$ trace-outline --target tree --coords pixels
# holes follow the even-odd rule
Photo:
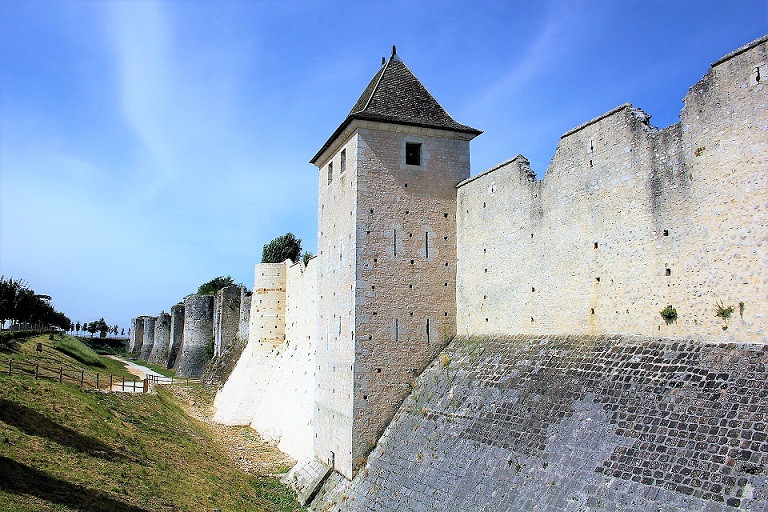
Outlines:
[[[301,239],[297,239],[293,234],[289,232],[282,236],[275,238],[269,244],[264,245],[262,257],[262,263],[281,263],[288,259],[297,262],[301,254]]]
[[[213,295],[221,289],[227,286],[234,284],[234,282],[231,276],[219,276],[199,286],[197,293],[200,295]]]
[[[123,327],[121,330],[121,336],[125,336],[125,330]]]
[[[308,263],[314,256],[311,252],[307,251],[305,251],[302,256],[302,261],[305,267],[309,264]]]
[[[106,323],[103,317],[96,322],[94,322],[96,329],[94,329],[100,333],[100,337],[102,338],[106,337],[107,332],[111,331],[111,327]]]
[[[97,322],[91,322],[90,324],[89,322],[87,329],[86,329],[91,335],[91,339],[96,332],[97,332],[98,328]]]
[[[21,280],[16,280],[12,278],[6,278],[0,275],[0,321],[3,325],[6,320],[16,319],[16,304],[21,290],[27,289],[26,283]]]
[[[80,332],[81,327],[81,323],[79,321],[75,324],[75,328],[77,332]]]

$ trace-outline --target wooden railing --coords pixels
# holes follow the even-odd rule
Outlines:
[[[38,361],[34,362],[18,361],[11,358],[7,362],[5,369],[9,376],[18,375],[32,376],[36,379],[46,379],[57,380],[61,383],[70,383],[78,386],[82,389],[123,392],[140,392],[145,393],[149,391],[151,385],[157,384],[168,385],[180,385],[189,386],[201,384],[201,379],[180,377],[162,377],[155,375],[147,375],[143,381],[137,377],[129,378],[106,373],[92,372],[62,365],[57,366]]]
[[[111,374],[87,371],[62,365],[52,366],[43,362],[28,362],[9,359],[5,368],[9,376],[18,375],[34,376],[35,379],[46,379],[57,380],[62,383],[67,382],[78,386],[82,389],[89,389],[109,391],[144,392],[148,391],[148,383],[137,378],[126,380],[126,376],[118,376]]]

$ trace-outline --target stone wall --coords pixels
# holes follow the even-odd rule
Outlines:
[[[246,287],[241,287],[240,310],[239,324],[238,327],[237,338],[241,340],[247,340],[249,333],[250,313],[252,294]]]
[[[177,376],[188,377],[201,377],[206,360],[205,348],[213,336],[213,296],[192,294],[184,298],[184,330],[183,339],[177,372]]]
[[[320,164],[318,200],[318,255],[319,303],[316,354],[317,371],[316,375],[317,393],[313,420],[316,431],[315,449],[317,458],[331,466],[352,468],[353,392],[355,347],[353,338],[356,276],[355,257],[357,249],[355,220],[357,185],[357,154],[358,136],[354,134],[326,161]],[[341,151],[345,151],[347,168],[342,172],[340,162]],[[335,167],[329,175],[328,165],[332,163]]]
[[[147,361],[154,345],[155,324],[158,317],[146,316],[143,322],[143,341],[139,355],[139,359]]]
[[[278,448],[298,461],[314,455],[314,433],[313,422],[315,398],[315,337],[317,321],[318,296],[317,279],[317,259],[312,259],[305,268],[302,262],[287,265],[285,313],[286,328],[285,332],[286,340],[278,359],[273,375],[255,411],[251,424],[264,438],[279,441]]]
[[[154,364],[167,364],[169,351],[171,330],[171,316],[163,311],[157,318],[155,323],[154,342],[151,352],[147,361]]]
[[[285,341],[286,263],[274,264],[262,263],[255,266],[248,342],[231,374],[224,385],[217,394],[214,405],[218,409],[213,419],[226,424],[249,424],[253,421],[256,410],[279,364]],[[278,415],[279,409],[271,412]]]
[[[170,311],[171,319],[169,351],[167,368],[176,368],[180,360],[179,356],[183,344],[185,308],[183,304],[177,304],[172,306]]]
[[[766,392],[768,350],[764,344],[739,344],[622,336],[521,336],[502,338],[459,338],[414,382],[415,388],[352,483],[335,474],[312,505],[314,510],[396,511],[409,510],[604,510],[639,511],[656,510],[764,510],[768,499],[768,396]]]
[[[318,391],[315,420],[317,426],[316,455],[349,477],[383,430],[408,390],[408,382],[417,375],[455,333],[455,277],[456,273],[455,186],[469,175],[469,136],[439,130],[364,122],[327,158],[318,162],[320,170],[319,194],[320,310],[318,340]],[[405,165],[405,143],[421,143],[421,165]],[[342,151],[348,167],[342,172]]]
[[[141,351],[141,347],[143,343],[144,330],[143,329],[144,322],[142,316],[131,319],[131,332],[129,344],[129,352],[132,353],[137,354]]]
[[[240,312],[241,298],[243,291],[243,287],[234,285],[223,288],[216,293],[214,305],[214,357],[217,357],[236,339],[240,323]]]
[[[707,75],[687,93],[680,123],[661,130],[652,127],[645,112],[626,104],[564,134],[543,180],[537,181],[521,156],[464,182],[458,189],[458,272],[457,285],[458,333],[465,334],[544,333],[629,333],[726,341],[768,341],[768,273],[768,163],[768,103],[765,83],[756,80],[755,69],[766,65],[766,37],[714,64]],[[667,322],[659,313],[668,305],[675,307],[677,319]],[[734,308],[729,319],[716,316],[716,304]]]

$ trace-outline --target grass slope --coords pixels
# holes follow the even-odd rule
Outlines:
[[[103,368],[104,364],[101,357],[96,352],[76,338],[69,336],[63,336],[53,341],[53,347],[58,350],[70,356],[84,364],[93,367],[98,367]]]
[[[202,423],[186,416],[168,391],[161,388],[157,394],[139,395],[113,393],[85,392],[70,384],[60,384],[56,381],[0,374],[0,511],[99,511],[126,512],[159,511],[208,511],[217,508],[223,511],[267,511],[300,510],[291,493],[273,477],[248,475],[236,468]]]

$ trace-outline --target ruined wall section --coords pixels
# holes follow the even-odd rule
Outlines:
[[[170,312],[171,320],[169,350],[169,354],[167,364],[167,368],[176,368],[180,359],[181,348],[183,344],[185,308],[183,304],[177,304],[172,306]]]
[[[143,328],[143,339],[139,359],[146,361],[151,353],[154,343],[155,325],[157,317],[148,316],[144,317]]]
[[[379,123],[358,130],[357,259],[357,277],[356,286],[353,454],[354,469],[359,467],[410,390],[410,383],[455,334],[456,216],[456,185],[469,176],[469,136],[452,132]],[[406,165],[405,150],[408,143],[421,144],[420,165]]]
[[[238,340],[248,340],[250,317],[250,312],[252,296],[252,292],[245,287],[241,287],[240,307],[238,329],[236,336]]]
[[[177,369],[177,375],[185,377],[201,377],[206,361],[205,346],[213,336],[213,295],[203,295],[191,294],[184,298],[184,331],[179,363]]]
[[[754,70],[765,63],[766,38],[714,65],[706,77],[687,93],[680,123],[658,131],[649,124],[647,114],[626,104],[563,135],[545,178],[537,183],[532,177],[522,156],[464,182],[458,189],[458,287],[459,334],[539,333],[629,333],[705,339],[766,341],[768,277],[762,271],[768,263],[768,233],[762,228],[768,221],[768,120],[765,85],[757,81]],[[728,322],[715,315],[718,300],[735,308]],[[667,324],[659,313],[668,303],[677,309],[678,319]]]
[[[319,303],[316,354],[316,402],[314,410],[315,440],[315,454],[318,459],[350,476],[352,469],[353,391],[355,351],[355,329],[356,241],[358,137],[356,131],[324,160],[319,162],[318,223],[318,279]],[[342,151],[345,157],[345,165],[342,171]]]
[[[666,510],[726,511],[731,510],[764,510],[768,497],[768,433],[765,418],[768,402],[764,388],[768,350],[765,344],[743,344],[626,336],[522,336],[455,339],[441,356],[418,378],[412,391],[368,459],[366,467],[350,483],[335,474],[311,505],[313,510],[395,511],[408,510]]]
[[[217,409],[214,419],[222,423],[247,425],[253,421],[256,410],[273,378],[285,345],[286,263],[262,263],[256,265],[254,273],[254,282],[250,313],[249,340],[229,378],[217,394],[214,405]]]
[[[285,308],[286,340],[276,364],[273,375],[254,414],[251,424],[264,438],[277,441],[279,449],[299,461],[314,456],[314,434],[313,423],[315,396],[315,347],[318,305],[317,268],[318,258],[313,258],[306,267],[300,262],[287,266]]]
[[[143,331],[144,321],[144,317],[140,316],[139,317],[133,318],[131,322],[131,334],[129,344],[129,352],[136,354],[140,353],[143,342],[144,330]]]
[[[170,343],[171,327],[171,316],[167,313],[163,311],[157,318],[155,323],[154,342],[151,352],[147,360],[149,363],[167,365],[168,357]]]
[[[214,304],[214,357],[219,357],[236,339],[240,323],[241,299],[243,286],[232,285],[223,288],[216,293]]]

